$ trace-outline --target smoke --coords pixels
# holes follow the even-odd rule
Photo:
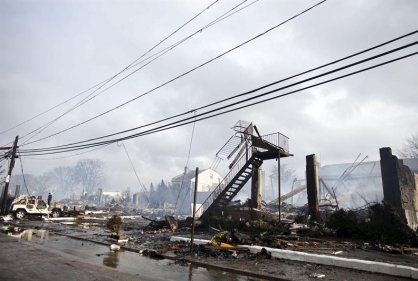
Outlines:
[[[381,177],[380,164],[377,160],[374,162],[365,162],[361,163],[354,169],[349,169],[353,164],[343,164],[327,165],[319,168],[320,186],[320,199],[328,199],[333,197],[334,192],[339,206],[339,208],[352,209],[358,208],[370,203],[379,202],[383,201],[383,189]]]

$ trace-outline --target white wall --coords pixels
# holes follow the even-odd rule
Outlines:
[[[205,192],[213,190],[213,188],[217,186],[222,179],[222,175],[221,177],[216,171],[209,169],[208,169],[200,173],[199,172],[198,183],[198,187],[197,191],[200,192]],[[194,189],[195,179],[194,177],[191,181],[192,188]]]

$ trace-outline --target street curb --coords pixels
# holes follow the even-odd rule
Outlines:
[[[418,279],[418,268],[388,263],[355,259],[316,254],[287,250],[259,246],[241,245],[237,245],[240,247],[245,247],[249,249],[251,253],[257,253],[264,249],[271,253],[272,257],[283,259],[319,264],[352,269],[375,273],[379,273],[394,276]],[[172,236],[170,241],[177,241],[190,242],[190,238],[176,236]],[[194,244],[206,244],[211,242],[208,240],[194,239]]]

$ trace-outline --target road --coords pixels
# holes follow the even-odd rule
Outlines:
[[[67,280],[90,281],[96,280],[107,281],[115,280],[126,281],[151,281],[159,279],[144,279],[132,274],[121,272],[108,267],[90,264],[83,260],[72,255],[67,254],[32,243],[23,241],[0,233],[0,243],[1,247],[0,254],[0,280],[9,281],[17,281],[58,280]]]

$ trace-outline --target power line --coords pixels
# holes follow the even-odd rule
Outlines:
[[[262,97],[266,95],[298,85],[342,70],[346,69],[365,62],[387,55],[392,53],[412,46],[418,43],[418,41],[405,45],[365,59],[358,61],[318,75],[278,88],[246,99],[227,105],[196,115],[196,117],[201,117],[205,115],[237,105],[246,102],[248,102],[254,99]],[[78,144],[94,140],[108,137],[109,135],[103,137],[92,139],[85,141],[47,148],[37,149],[30,149],[26,151],[31,152],[49,151],[71,149],[80,147],[84,147],[84,145],[77,146],[74,144]],[[138,134],[134,134],[128,137],[133,137],[156,130],[159,130],[171,125],[186,121],[191,119],[194,117],[190,117],[174,122],[161,126],[149,130]],[[155,124],[161,123],[161,120],[136,128],[141,128]],[[107,143],[108,141],[98,142],[99,145]],[[126,139],[126,137],[118,139],[119,140]],[[162,120],[167,120],[172,118],[166,118]],[[92,145],[91,143],[86,146]],[[112,134],[112,136],[116,134]]]
[[[77,153],[70,155],[58,157],[42,158],[37,158],[25,157],[28,159],[35,160],[46,161],[62,159],[70,158],[85,154],[87,154],[97,150],[102,149],[112,144],[107,144],[105,145],[96,147],[90,150],[85,151],[78,153]]]
[[[0,134],[3,134],[12,130],[35,119],[36,118],[45,114],[62,105],[68,102],[98,86],[105,82],[106,80],[103,81],[95,85],[88,89],[83,91],[68,99],[36,115],[11,127],[7,129],[0,132]]]
[[[268,101],[275,98],[285,96],[311,87],[330,82],[337,79],[332,79],[325,82],[319,83],[294,91],[274,97],[270,98],[247,105],[238,108],[223,112],[219,114],[215,114],[209,117],[204,117],[197,120],[199,121],[204,120],[209,118],[223,114],[260,103]],[[165,130],[164,128],[192,119],[190,117],[151,129],[140,133],[117,139],[119,141],[159,131]],[[197,115],[199,117],[221,110],[256,98],[270,94],[289,87],[289,84],[288,86],[283,87],[266,92],[254,97],[219,108]],[[101,145],[107,143],[112,142],[112,140],[108,141],[105,141],[94,144],[90,144],[82,146],[64,147],[61,146],[60,148],[56,147],[52,148],[37,149],[27,150],[33,152],[49,150],[50,151],[64,149],[82,148],[86,146],[97,145],[95,144]],[[415,55],[415,53],[405,56],[401,57],[394,60],[387,61],[383,63],[375,65],[375,66],[363,69],[363,70],[354,72],[349,75],[348,76],[352,75],[389,63]],[[356,65],[365,61],[364,60],[353,64],[349,65],[339,69],[324,73],[315,77],[316,78]],[[291,86],[305,82],[308,80],[312,80],[314,78],[310,78],[291,85]],[[338,79],[346,77],[348,75],[344,75],[337,78]],[[193,122],[189,122],[187,123],[183,123],[183,125],[188,124]],[[177,125],[173,127],[179,127]],[[366,60],[370,60],[370,58]]]
[[[227,101],[254,93],[258,91],[269,87],[289,80],[303,75],[326,67],[368,52],[397,41],[416,34],[418,30],[406,34],[396,38],[374,46],[365,50],[347,56],[322,65],[317,67],[312,68],[308,70],[279,80],[246,92],[229,97],[188,111],[154,122],[141,126],[122,131],[104,136],[87,140],[82,142],[87,142],[113,136],[120,134],[125,133],[139,129],[145,127],[166,121],[198,111],[202,109],[210,107],[221,103]],[[73,143],[74,144],[83,143],[81,142]]]
[[[122,141],[122,145],[129,161],[133,170],[135,174],[140,187],[141,188],[143,189],[145,197],[146,198],[148,203],[150,203],[150,202],[149,198],[147,194],[148,192],[146,188],[143,184],[140,179],[133,163],[124,143]]]
[[[191,121],[185,122],[177,125],[167,126],[169,125],[164,126],[165,128],[156,129],[148,130],[150,131],[129,136],[121,139],[127,139],[134,138],[167,130],[175,128],[189,124],[195,122],[201,121],[219,116],[228,113],[256,105],[270,101],[275,99],[280,98],[300,92],[318,86],[325,84],[360,73],[366,71],[391,63],[413,56],[418,54],[418,52],[414,52],[403,56],[374,65],[370,67],[364,68],[360,70],[352,72],[348,74],[344,75],[318,83],[299,89],[292,91],[259,101],[255,102],[218,113],[198,119],[195,121]],[[269,94],[277,91],[280,89],[277,89],[264,94]],[[172,122],[175,123],[180,123],[178,122]]]
[[[24,135],[22,138],[24,138],[33,133],[35,134],[22,144],[27,144],[29,140],[39,134],[52,124],[59,120],[64,116],[81,106],[105,92],[126,79],[153,62],[165,54],[191,38],[195,35],[200,33],[204,30],[212,26],[242,10],[259,1],[259,0],[254,1],[242,8],[232,13],[231,12],[248,0],[244,0],[244,1],[237,5],[208,24],[202,28],[199,29],[195,32],[179,41],[152,55],[139,61],[140,62],[133,63],[117,74],[106,81],[105,85],[112,80],[117,76],[123,72],[132,68],[142,63],[146,62],[146,63],[115,82],[97,93],[96,92],[101,89],[104,85],[101,86],[94,91],[78,103],[71,108],[54,119],[32,131]],[[137,61],[143,57],[142,55],[141,57],[135,61]],[[152,49],[148,50],[151,51]]]
[[[90,96],[102,87],[98,88],[92,93],[80,102],[65,112],[46,124],[24,135],[22,138],[24,138],[33,133],[36,133],[21,145],[30,144],[34,142],[27,142],[34,137],[39,134],[45,129],[72,111],[113,87],[153,62],[160,57],[178,46],[194,36],[195,35],[200,33],[204,30],[214,25],[240,11],[246,8],[259,1],[259,0],[254,1],[242,8],[232,13],[231,12],[248,0],[244,0],[244,1],[235,6],[231,9],[214,20],[202,28],[172,45],[142,60],[135,64],[126,69],[128,69],[148,60],[153,57],[154,58],[135,70],[130,73],[109,86],[93,96]],[[88,123],[91,120],[87,120]]]
[[[93,89],[99,86],[99,88],[94,91],[87,96],[88,97],[93,94],[98,90],[125,71],[131,68],[136,62],[144,57],[171,37],[199,16],[216,4],[220,0],[215,0],[205,8],[199,12],[194,16],[172,32],[161,40],[156,44],[131,63],[116,74],[100,82],[86,90],[81,92],[70,98],[42,112],[32,117],[13,126],[6,130],[0,132],[0,134],[5,133],[22,125],[31,121],[40,116],[45,114],[62,105]],[[33,133],[33,131],[30,133],[29,134]],[[41,128],[44,126],[40,127]]]
[[[186,163],[185,167],[185,171],[184,171],[180,187],[179,192],[176,199],[174,209],[176,210],[179,197],[183,188],[184,182],[185,177],[187,173],[187,170],[190,158],[191,150],[193,141],[195,126],[196,123],[194,122],[193,124],[190,141],[188,150]],[[187,189],[186,192],[186,196],[188,192],[188,190]],[[183,202],[181,205],[182,206]],[[183,200],[184,202],[184,199]]]
[[[214,112],[221,109],[216,109],[197,116],[207,115],[197,119],[192,121],[188,118],[168,124],[139,133],[116,139],[81,146],[77,146],[58,149],[27,150],[28,155],[40,155],[60,153],[88,148],[89,147],[97,146],[125,140],[159,132],[179,127],[195,122],[201,121],[235,111],[269,101],[290,95],[315,87],[322,85],[344,78],[370,70],[388,64],[413,56],[418,54],[418,52],[414,52],[394,59],[389,60],[355,71],[333,78],[320,82],[295,90],[282,94],[240,106],[217,113]],[[260,94],[264,96],[279,91],[280,88]],[[223,110],[233,105],[222,107]],[[234,103],[234,105],[239,104],[242,102]],[[209,112],[214,114],[208,116]]]
[[[24,184],[25,187],[29,196],[30,196],[30,193],[26,182],[26,178],[24,174],[23,167],[23,163],[22,158],[20,154],[20,152],[18,149],[19,159],[20,160],[19,163],[20,161],[21,172]]]
[[[290,21],[296,18],[313,9],[328,0],[323,0],[295,15],[268,29],[230,49],[213,58],[208,60],[201,64],[163,83],[158,86],[151,89],[135,97],[97,115],[77,124],[55,133],[28,143],[24,143],[27,145],[35,143],[49,138],[60,134],[89,122],[100,117],[105,115],[130,103],[151,93],[197,70],[214,61],[255,40],[265,35],[281,26]]]
[[[146,64],[146,65],[162,55],[159,54],[164,54],[169,51],[181,44],[192,38],[194,36],[201,33],[206,29],[226,19],[259,1],[260,0],[256,0],[245,6],[235,11],[234,10],[236,9],[248,0],[244,0],[226,12],[210,22],[203,27],[195,31],[195,32],[172,44],[142,60],[133,65],[133,67],[145,62],[148,60],[152,60]]]

